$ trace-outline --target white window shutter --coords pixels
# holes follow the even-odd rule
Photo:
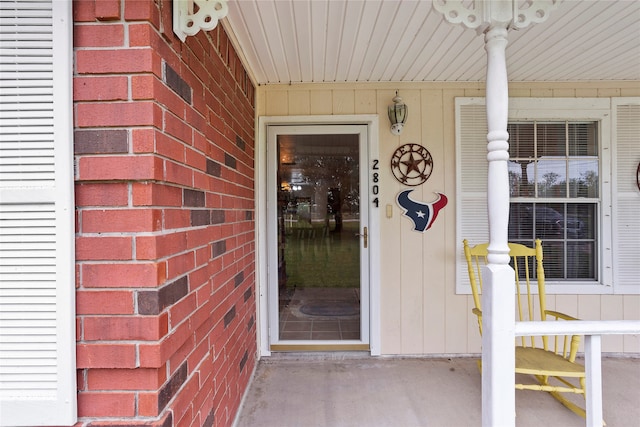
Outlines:
[[[456,103],[456,133],[457,185],[457,227],[458,233],[456,245],[457,249],[456,292],[461,293],[471,293],[470,288],[466,263],[464,259],[462,240],[467,239],[471,245],[487,242],[489,238],[487,212],[487,177],[488,173],[487,150],[487,122],[484,98],[457,98]]]
[[[640,263],[638,262],[640,250],[640,222],[639,218],[640,204],[640,190],[637,185],[636,178],[637,169],[640,162],[640,98],[614,98],[612,104],[612,110],[614,118],[613,130],[614,160],[616,167],[613,174],[615,190],[613,194],[614,243],[613,247],[614,273],[614,284],[616,293],[635,294],[640,294],[640,283],[638,279],[640,275]]]
[[[75,306],[72,114],[72,18],[70,1],[44,0],[0,0],[0,150],[0,426],[52,425],[73,425],[77,419],[75,358]]]

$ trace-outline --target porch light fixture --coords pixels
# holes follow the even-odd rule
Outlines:
[[[403,103],[402,98],[398,96],[398,91],[396,91],[396,95],[393,99],[394,104],[389,106],[388,107],[388,116],[391,123],[391,133],[396,136],[400,134],[407,119],[408,111],[407,105]]]
[[[226,0],[173,0],[173,30],[177,37],[183,42],[185,41],[187,36],[192,36],[196,34],[201,30],[208,31],[213,30],[217,25],[219,20],[225,17],[228,12],[228,5]]]

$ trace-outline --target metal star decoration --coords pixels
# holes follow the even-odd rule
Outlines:
[[[391,168],[395,177],[400,183],[411,186],[416,186],[425,182],[429,177],[432,171],[433,165],[433,160],[428,150],[424,147],[418,144],[405,144],[397,149],[394,153],[391,160]]]

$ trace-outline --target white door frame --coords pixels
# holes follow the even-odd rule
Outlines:
[[[370,176],[374,160],[378,159],[379,152],[378,145],[378,115],[345,115],[343,116],[263,116],[258,119],[255,172],[256,226],[255,238],[256,242],[256,275],[258,344],[259,356],[271,356],[269,337],[268,300],[268,247],[267,186],[267,151],[268,125],[367,125],[368,164],[364,166]],[[371,355],[381,355],[380,330],[380,215],[379,210],[369,203],[369,287],[370,291],[369,306],[369,342]],[[366,191],[371,191],[369,187]]]
[[[368,126],[363,124],[297,124],[293,125],[268,125],[267,150],[267,208],[268,212],[267,239],[270,255],[277,252],[278,240],[277,204],[279,183],[276,178],[279,160],[277,156],[277,140],[279,135],[331,135],[336,136],[348,134],[357,137],[358,145],[358,169],[360,225],[357,233],[363,233],[364,227],[369,227],[370,199],[368,141]],[[359,261],[360,279],[359,283],[361,308],[360,313],[360,338],[348,340],[280,340],[279,283],[278,260],[276,256],[270,256],[268,260],[268,273],[269,281],[267,297],[269,312],[269,343],[272,351],[276,348],[283,349],[336,349],[352,350],[357,349],[370,349],[369,313],[370,309],[369,277],[370,273],[369,245],[363,246],[364,239],[359,239],[360,254]]]

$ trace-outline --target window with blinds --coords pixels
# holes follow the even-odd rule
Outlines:
[[[71,2],[54,1],[0,0],[0,132],[0,425],[70,425],[76,421],[74,272],[73,225],[72,112],[71,81],[72,37]]]
[[[598,262],[597,213],[600,202],[599,195],[599,143],[598,122],[550,121],[522,121],[509,123],[508,128],[510,143],[508,169],[510,184],[510,210],[508,235],[509,241],[533,247],[536,239],[544,241],[545,263],[545,275],[547,280],[596,280],[598,276]]]
[[[640,238],[640,222],[636,221],[640,193],[635,185],[635,172],[640,160],[640,104],[636,98],[543,98],[511,98],[509,111],[510,159],[508,164],[510,184],[510,202],[509,240],[531,245],[535,237],[543,240],[548,291],[552,293],[640,293],[640,287],[637,283],[640,270],[637,260]],[[488,241],[487,201],[486,112],[483,98],[457,98],[456,103],[457,222],[457,270],[456,289],[457,293],[470,293],[461,242],[466,238],[473,244]]]

